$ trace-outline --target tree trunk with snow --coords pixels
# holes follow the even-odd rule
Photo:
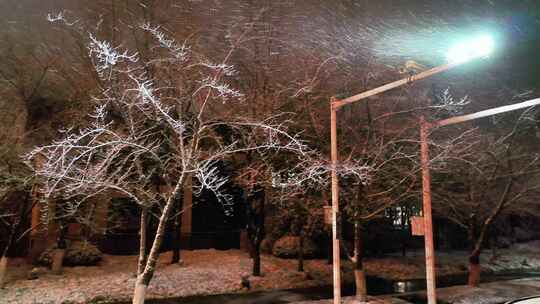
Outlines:
[[[146,238],[146,227],[145,223],[147,222],[148,211],[145,207],[141,215],[141,238],[139,262],[139,267],[137,279],[133,297],[133,304],[143,304],[146,291],[155,271],[159,256],[159,252],[164,237],[168,219],[173,209],[174,201],[185,181],[184,174],[178,180],[175,187],[166,202],[161,215],[159,219],[159,223],[157,229],[151,248],[143,268],[143,260],[141,257],[143,250],[146,252],[145,248]]]
[[[299,237],[298,256],[298,269],[296,269],[300,272],[303,272],[304,270],[304,234],[302,233],[300,233]]]
[[[480,281],[481,273],[480,258],[479,254],[473,253],[469,258],[469,268],[468,281],[468,285],[471,287],[476,287],[479,285]]]
[[[141,211],[140,221],[139,236],[139,251],[138,264],[137,275],[140,275],[144,270],[146,263],[146,258],[147,254],[146,249],[147,236],[148,214],[148,207],[143,207]]]
[[[257,236],[256,236],[254,241],[252,244],[251,256],[253,261],[252,270],[252,275],[255,276],[261,276],[261,255],[260,250],[262,239],[262,238],[259,232],[257,232]]]
[[[252,275],[255,276],[261,276],[261,263],[260,250],[260,246],[255,246],[254,250],[253,263]]]
[[[363,257],[364,253],[363,238],[363,228],[360,223],[356,222],[355,225],[354,248],[354,272],[356,288],[356,297],[358,301],[363,302],[367,301],[367,292],[365,272],[363,268]]]
[[[469,220],[469,238],[472,245],[471,252],[468,259],[469,263],[468,284],[471,287],[477,287],[480,282],[481,273],[480,260],[480,256],[486,233],[487,229],[487,225],[489,225],[490,221],[486,221],[482,224],[482,228],[480,229],[475,215],[473,214]]]
[[[487,233],[496,217],[498,216],[506,203],[509,191],[512,185],[512,180],[510,180],[507,185],[503,194],[497,206],[487,218],[479,224],[476,214],[472,214],[470,218],[468,227],[469,239],[472,245],[471,253],[469,256],[469,264],[468,285],[472,287],[477,287],[480,282],[481,274],[480,257],[487,234]]]
[[[142,276],[141,278],[137,278],[137,281],[135,287],[134,294],[132,302],[134,304],[144,304],[145,300],[146,293],[148,286],[148,285],[143,283],[142,280]]]
[[[492,224],[506,206],[509,200],[509,195],[514,183],[512,176],[507,181],[507,182],[502,195],[501,195],[497,204],[486,219],[478,224],[477,219],[478,221],[476,213],[471,214],[469,221],[469,237],[473,246],[469,259],[469,270],[468,285],[472,287],[479,286],[481,274],[480,259],[480,255],[482,251],[485,239]]]
[[[180,249],[181,251],[180,244],[180,220],[177,218],[181,215],[177,215],[174,224],[173,234],[172,247],[172,255],[171,264],[181,263],[181,256]]]
[[[61,274],[62,272],[62,267],[63,259],[65,255],[65,249],[55,249],[53,253],[51,271],[55,274]]]
[[[0,289],[5,285],[8,267],[9,258],[8,253],[12,246],[16,241],[16,237],[18,236],[21,225],[24,220],[27,216],[28,211],[32,209],[31,206],[29,193],[25,193],[25,198],[23,202],[20,206],[18,211],[17,218],[11,225],[8,238],[5,246],[0,257]]]
[[[14,238],[16,228],[12,226],[9,237],[0,259],[0,288],[3,288],[6,282],[8,263],[9,259],[7,255],[8,253]]]
[[[68,224],[61,220],[60,222],[59,233],[57,241],[57,247],[55,251],[54,249],[52,260],[52,264],[51,269],[54,274],[62,274],[63,259],[65,255],[67,247],[66,239]]]
[[[248,233],[252,249],[252,256],[253,260],[252,275],[254,276],[261,276],[261,266],[260,247],[265,235],[265,228],[264,226],[265,214],[264,210],[266,197],[264,188],[259,188],[254,190],[250,198],[250,201],[247,207]]]
[[[8,263],[9,259],[7,256],[3,255],[0,259],[0,288],[3,288],[6,282],[7,272]]]
[[[183,206],[183,199],[179,198],[176,202],[176,213],[174,217],[173,230],[172,251],[172,255],[171,264],[181,263],[181,237],[182,213],[181,213]]]
[[[140,221],[139,252],[138,266],[137,273],[137,278],[133,298],[132,300],[133,304],[143,304],[145,300],[145,296],[148,285],[148,283],[144,284],[142,275],[145,269],[147,261],[147,255],[146,248],[147,236],[148,214],[148,207],[143,207],[141,211]]]

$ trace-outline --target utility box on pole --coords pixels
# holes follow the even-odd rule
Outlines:
[[[414,216],[410,218],[411,226],[411,231],[413,236],[424,236],[425,234],[425,232],[424,217],[420,216]]]
[[[324,211],[324,224],[331,226],[332,224],[332,207],[330,206],[325,206],[323,207]]]

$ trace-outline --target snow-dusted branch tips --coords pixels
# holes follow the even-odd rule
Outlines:
[[[139,206],[143,213],[158,210],[159,223],[149,256],[141,258],[135,298],[141,298],[153,274],[167,222],[188,180],[193,179],[194,194],[199,194],[205,189],[212,192],[228,213],[234,198],[223,189],[230,179],[220,171],[220,164],[236,153],[256,153],[262,157],[281,153],[304,156],[309,150],[298,134],[289,132],[287,115],[278,114],[267,118],[257,119],[243,117],[243,113],[227,112],[222,109],[224,101],[239,100],[244,96],[225,79],[236,74],[234,67],[227,62],[227,58],[213,63],[210,57],[193,53],[190,47],[167,37],[160,27],[144,24],[138,29],[150,33],[156,45],[152,47],[154,58],[139,57],[137,53],[122,46],[115,46],[91,33],[87,37],[88,54],[102,82],[101,90],[94,99],[96,106],[86,121],[62,131],[62,137],[49,144],[36,148],[24,157],[39,178],[45,195],[44,204],[52,199],[60,197],[66,201],[66,209],[70,215],[76,215],[87,200],[100,194],[111,194],[128,198]],[[49,15],[50,22],[64,20],[64,14]],[[226,129],[234,134],[232,140],[222,131]],[[165,59],[168,64],[157,64]],[[357,171],[348,168],[349,173]]]

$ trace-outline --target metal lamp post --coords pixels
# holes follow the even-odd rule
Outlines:
[[[466,45],[460,44],[450,49],[447,55],[448,63],[402,79],[387,84],[341,100],[332,97],[330,101],[331,144],[332,182],[332,222],[333,266],[334,304],[341,304],[340,250],[339,241],[338,215],[339,209],[339,188],[337,171],[338,161],[337,124],[337,111],[344,106],[410,83],[420,80],[445,71],[457,66],[461,65],[472,59],[489,56],[493,48],[493,40],[488,36],[482,36],[476,40],[467,41]],[[423,182],[424,230],[426,258],[426,270],[428,301],[429,304],[436,304],[435,277],[435,269],[431,209],[431,198],[429,189],[430,181],[428,166],[429,161],[428,156],[427,137],[428,128],[426,123],[422,123],[422,128],[421,133],[426,143],[421,146],[423,153],[422,161],[423,175]]]
[[[540,98],[531,100],[511,105],[498,107],[474,113],[450,118],[434,122],[427,122],[423,116],[421,117],[420,124],[421,165],[422,173],[423,212],[423,228],[425,240],[426,259],[426,274],[428,303],[436,303],[436,293],[435,284],[436,280],[435,273],[435,261],[433,241],[433,236],[431,198],[431,182],[429,164],[429,150],[428,139],[430,129],[461,123],[481,118],[529,107],[540,105]]]

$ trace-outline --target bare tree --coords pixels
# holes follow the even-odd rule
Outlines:
[[[139,27],[153,36],[157,43],[152,59],[141,63],[137,54],[112,45],[89,34],[87,46],[97,73],[107,86],[102,88],[100,97],[95,98],[96,109],[87,123],[64,131],[64,137],[50,144],[37,148],[27,155],[28,164],[32,165],[31,160],[39,155],[46,159],[41,167],[33,167],[37,176],[41,178],[46,197],[56,194],[69,198],[70,208],[75,212],[86,199],[104,192],[114,192],[130,198],[141,207],[140,255],[133,303],[143,303],[147,288],[154,274],[167,222],[173,214],[173,207],[188,176],[193,176],[196,181],[194,188],[197,193],[205,189],[211,190],[228,212],[233,198],[220,189],[228,179],[219,174],[216,163],[235,153],[253,151],[278,150],[302,154],[306,153],[306,147],[297,135],[291,135],[280,115],[260,120],[249,120],[229,109],[231,103],[242,102],[242,94],[227,84],[227,79],[235,74],[235,69],[228,62],[237,44],[241,42],[245,34],[239,34],[235,43],[218,63],[192,50],[187,44],[177,42],[156,25],[143,24]],[[146,224],[150,207],[160,210],[157,231],[148,254],[146,248]],[[219,132],[224,128],[232,129],[241,139],[227,142]],[[67,22],[62,14],[49,16],[49,20]],[[148,75],[148,65],[153,68],[153,78]]]
[[[250,192],[247,199],[248,200],[247,211],[247,229],[248,237],[250,241],[252,250],[251,253],[253,261],[252,274],[254,276],[261,276],[261,262],[260,249],[262,241],[266,235],[265,228],[265,206],[266,196],[265,189],[260,186],[255,186]]]
[[[354,266],[356,289],[356,295],[360,301],[366,301],[367,292],[366,287],[365,273],[363,267],[365,226],[371,221],[385,216],[387,210],[405,201],[414,199],[418,169],[413,160],[416,153],[412,152],[411,145],[396,138],[386,138],[382,135],[371,134],[372,138],[365,142],[365,149],[355,157],[362,160],[372,168],[368,182],[351,179],[343,181],[344,215],[354,226],[354,233],[352,255],[348,256]],[[351,250],[344,250],[349,254]]]
[[[526,215],[537,216],[539,207],[537,200],[540,193],[537,183],[540,171],[539,155],[533,149],[535,138],[530,136],[530,131],[537,127],[534,116],[530,109],[516,117],[516,123],[509,128],[502,123],[492,125],[490,130],[471,129],[459,135],[461,148],[454,149],[435,157],[431,161],[436,173],[434,180],[434,209],[437,215],[448,219],[467,231],[470,244],[468,285],[477,286],[480,281],[480,257],[487,237],[494,224],[505,215],[513,214],[521,216]],[[451,142],[456,142],[455,138],[449,141],[434,142],[435,150]]]
[[[31,173],[19,157],[25,150],[32,138],[31,134],[37,130],[46,131],[46,123],[38,124],[43,98],[46,84],[53,88],[54,82],[49,79],[51,65],[54,60],[38,43],[25,43],[24,38],[36,37],[31,33],[27,33],[22,37],[18,37],[12,28],[3,29],[4,42],[0,48],[0,91],[3,97],[0,101],[0,119],[1,123],[0,132],[0,226],[2,230],[2,239],[4,247],[0,253],[0,287],[5,282],[8,260],[8,252],[12,251],[14,246],[28,234],[29,230],[25,230],[24,226],[28,223],[28,218],[32,208],[32,201],[31,196],[32,182]]]
[[[15,244],[26,236],[30,229],[25,230],[24,226],[27,222],[30,213],[32,209],[32,201],[30,196],[32,184],[32,180],[27,169],[21,161],[18,156],[17,150],[12,147],[0,146],[0,227],[3,237],[2,241],[4,246],[0,252],[0,288],[4,286],[7,272],[8,260],[8,255]]]
[[[275,165],[279,164],[284,165],[282,161],[290,156],[295,156],[288,153],[278,155],[265,153],[261,154],[250,152],[245,154],[244,161],[239,162],[240,167],[237,174],[234,178],[235,182],[242,187],[246,206],[246,226],[250,249],[250,255],[253,261],[252,268],[252,276],[261,276],[261,252],[260,247],[266,235],[265,223],[266,219],[266,209],[272,206],[275,199],[281,197],[276,195],[273,180],[274,175],[280,173],[279,169]]]
[[[323,202],[318,189],[311,189],[294,197],[289,197],[280,202],[276,202],[280,209],[281,223],[288,226],[292,235],[298,237],[297,250],[297,271],[301,272],[305,271],[304,265],[305,249],[306,240],[327,232],[325,231]]]

